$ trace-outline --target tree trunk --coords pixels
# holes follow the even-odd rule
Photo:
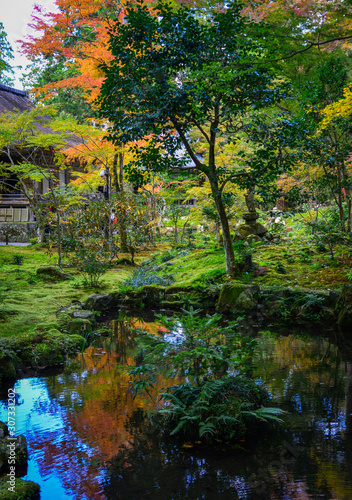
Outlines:
[[[57,227],[58,245],[58,265],[61,270],[62,268],[62,261],[61,234],[60,219],[60,215],[58,207],[57,208],[56,214],[57,216]]]
[[[120,152],[115,154],[113,164],[113,182],[115,190],[117,196],[123,195],[123,173],[124,153]],[[121,252],[126,253],[128,252],[127,238],[126,229],[124,223],[123,218],[119,217],[117,221],[119,231],[121,247]],[[117,165],[119,165],[119,170],[118,172]]]
[[[113,181],[115,192],[118,193],[123,192],[123,173],[124,157],[124,153],[122,152],[118,152],[120,153],[115,153],[113,163]],[[119,169],[118,170],[117,165],[119,165]]]
[[[231,276],[234,276],[236,273],[237,267],[234,254],[232,238],[231,238],[229,225],[227,215],[224,206],[222,198],[221,193],[216,182],[210,178],[209,179],[215,204],[219,215],[222,231],[222,235],[225,255],[226,265],[226,273]]]
[[[337,166],[338,180],[338,199],[339,215],[341,228],[342,232],[345,232],[345,217],[343,205],[342,187],[341,170],[341,166],[339,165]]]
[[[126,229],[124,223],[122,219],[118,220],[118,224],[120,236],[121,248],[121,252],[126,253],[128,252],[127,237]]]
[[[175,244],[178,244],[178,237],[177,222],[177,218],[175,222],[174,220],[174,232]]]
[[[123,183],[123,172],[124,158],[124,154],[125,153],[121,152],[119,154],[119,179],[120,191],[122,191],[124,190]]]

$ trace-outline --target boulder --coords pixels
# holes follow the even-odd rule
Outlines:
[[[247,311],[257,307],[259,296],[259,287],[256,285],[250,285],[238,283],[225,283],[221,289],[220,296],[217,303],[216,309],[220,312],[231,312],[232,310]]]
[[[165,298],[165,288],[157,286],[158,285],[147,285],[143,287],[143,302],[146,306],[151,307],[160,307],[160,306],[162,302]]]
[[[90,320],[94,322],[95,320],[95,316],[93,312],[88,310],[80,310],[78,311],[74,311],[73,314],[73,318],[77,318]]]
[[[0,345],[0,381],[2,377],[11,379],[16,377],[16,367],[19,365],[17,356],[13,350],[6,349],[5,351],[2,350]]]
[[[62,280],[66,280],[70,279],[70,275],[67,274],[63,272],[60,268],[53,266],[43,266],[39,268],[38,268],[36,272],[38,276],[45,278],[49,277],[58,279]]]
[[[0,440],[4,438],[4,437],[9,435],[8,429],[7,425],[3,422],[0,421]]]
[[[4,435],[0,440],[0,469],[2,472],[8,470],[9,466],[10,459],[14,458],[15,462],[15,465],[23,465],[27,463],[28,456],[26,439],[24,435],[20,435],[14,438],[10,436],[6,424],[0,422],[1,435]]]
[[[120,305],[121,301],[121,295],[117,292],[113,293],[105,294],[91,294],[86,300],[83,304],[83,309],[87,310],[96,311],[102,311]]]
[[[334,313],[336,318],[339,325],[348,327],[352,327],[352,285],[348,284],[344,284],[341,292],[335,306]]]
[[[124,295],[122,301],[123,306],[124,306],[132,308],[138,308],[143,307],[143,291],[141,290],[135,290],[129,289]]]
[[[257,222],[253,224],[240,224],[236,229],[236,230],[234,238],[235,241],[241,240],[245,240],[251,235],[255,235],[260,237],[265,235],[268,230],[261,224]]]
[[[40,500],[40,487],[36,482],[24,480],[17,478],[14,481],[14,487],[9,482],[8,477],[4,476],[4,477],[0,479],[0,498],[3,500]],[[8,487],[11,486],[11,489]]]
[[[58,317],[57,322],[59,325],[61,331],[66,332],[71,335],[77,334],[81,335],[87,333],[91,333],[94,322],[90,320],[92,317],[94,320],[94,313],[90,318],[90,319],[80,317],[72,317],[66,313],[61,313]]]

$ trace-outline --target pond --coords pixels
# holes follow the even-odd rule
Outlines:
[[[14,386],[17,395],[16,416],[16,432],[26,436],[29,450],[28,468],[23,477],[41,484],[41,500],[79,499],[170,500],[182,498],[193,499],[270,499],[277,500],[310,499],[337,500],[352,499],[352,362],[346,349],[341,350],[327,340],[305,331],[278,333],[258,331],[258,346],[253,377],[265,384],[277,405],[289,412],[282,426],[273,426],[254,443],[242,443],[240,447],[226,447],[220,442],[206,450],[190,443],[178,443],[157,432],[143,413],[153,407],[155,394],[134,396],[123,367],[134,362],[134,335],[130,326],[142,326],[146,331],[155,332],[163,328],[149,318],[121,317],[110,322],[111,336],[100,339],[70,362],[63,372],[21,379]],[[0,420],[7,421],[6,390],[0,403]],[[158,389],[174,382],[160,378],[157,382]]]

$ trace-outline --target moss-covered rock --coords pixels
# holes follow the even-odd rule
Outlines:
[[[172,309],[170,310],[176,309],[174,310],[180,309],[185,306],[184,302],[180,301],[163,301],[162,303],[162,307],[165,309]]]
[[[28,481],[16,478],[13,483],[9,483],[8,475],[0,479],[0,496],[1,500],[40,500],[40,486],[32,481]]]
[[[9,433],[7,425],[3,422],[0,421],[0,439],[2,439],[6,436],[10,434]]]
[[[96,322],[95,321],[95,315],[92,311],[86,310],[79,310],[73,312],[72,317],[75,318],[84,319],[89,321],[92,323]]]
[[[257,306],[259,295],[259,287],[256,285],[250,285],[238,283],[227,283],[222,286],[216,309],[220,312],[231,312],[232,310],[245,311],[253,309]]]
[[[126,292],[123,296],[122,303],[124,306],[131,307],[140,308],[138,307],[143,307],[143,290],[133,290],[131,289]]]
[[[14,465],[25,465],[27,462],[28,456],[26,439],[24,435],[20,435],[15,438],[6,435],[4,438],[0,439],[0,470],[3,472],[9,470],[11,459],[15,460]]]
[[[143,302],[146,306],[151,307],[160,307],[161,304],[165,297],[165,289],[166,288],[155,285],[147,285],[143,287]]]
[[[254,222],[256,223],[248,224],[240,224],[240,225],[236,227],[235,237],[234,238],[235,241],[242,240],[246,240],[250,235],[263,236],[267,233],[268,230],[261,224],[258,222]]]
[[[177,294],[179,295],[183,295],[188,294],[193,292],[198,289],[197,288],[193,286],[189,285],[190,286],[183,286],[172,285],[174,286],[169,286],[165,288],[165,292],[166,296]]]
[[[15,378],[16,376],[16,367],[20,365],[20,362],[14,362],[17,357],[14,351],[11,351],[11,354],[4,354],[1,349],[1,346],[0,349],[0,379],[3,378]]]
[[[168,302],[179,302],[182,296],[183,298],[185,294],[179,293],[176,294],[166,294],[165,297],[166,298]]]
[[[347,327],[352,327],[352,285],[348,284],[344,284],[341,292],[337,301],[334,312],[337,319],[337,323],[342,326]]]
[[[103,294],[92,294],[87,298],[83,304],[83,309],[87,310],[96,311],[102,311],[110,308],[117,307],[121,302],[122,297],[120,293],[116,292],[115,293]]]
[[[64,363],[67,356],[75,354],[82,347],[83,337],[80,335],[68,335],[60,332],[55,329],[44,332],[32,331],[20,336],[0,339],[0,352],[6,353],[16,371],[20,368],[25,368],[30,367],[35,368],[39,366],[44,367],[60,365]],[[4,378],[9,378],[13,376],[13,371],[0,372]]]
[[[36,272],[38,276],[39,276],[45,279],[46,278],[53,278],[62,280],[66,280],[70,279],[70,275],[67,274],[63,272],[60,268],[53,266],[43,266],[39,268],[38,268]]]
[[[84,310],[79,308],[75,307],[61,308],[58,313],[57,320],[58,327],[61,332],[67,333],[71,335],[78,334],[85,335],[91,333],[95,324],[96,324],[95,315],[92,311]]]
[[[91,322],[87,319],[81,318],[71,318],[67,325],[68,332],[70,335],[81,334],[79,335],[84,335],[92,333],[92,326]]]

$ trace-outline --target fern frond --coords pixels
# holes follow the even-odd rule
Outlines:
[[[279,408],[269,407],[262,407],[258,409],[250,411],[244,411],[243,414],[247,415],[252,416],[262,421],[268,422],[269,421],[275,421],[281,423],[284,421],[278,416],[281,415],[286,414],[287,412]]]

